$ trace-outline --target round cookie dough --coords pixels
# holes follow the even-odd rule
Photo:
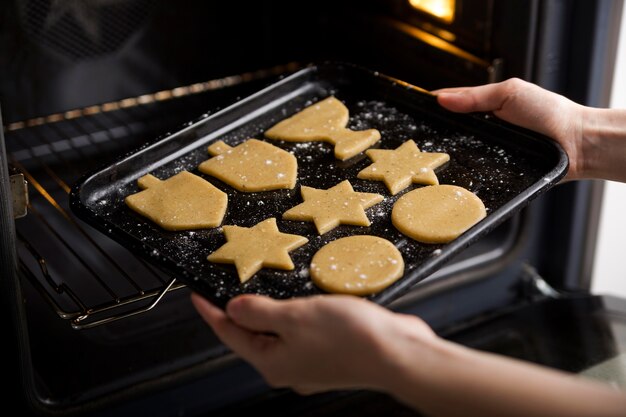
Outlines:
[[[435,185],[421,188],[412,191],[399,198],[393,207],[391,217],[393,225],[403,234],[417,241],[425,243],[446,243],[452,241],[486,216],[486,210],[484,204],[476,195],[462,187],[451,185]]]
[[[311,278],[316,285],[327,292],[360,295],[369,295],[380,291],[392,284],[403,275],[404,263],[402,256],[396,247],[389,241],[379,237],[368,235],[357,235],[338,239],[326,245],[316,252],[311,263]]]

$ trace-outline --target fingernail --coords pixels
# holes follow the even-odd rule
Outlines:
[[[458,95],[461,93],[459,92],[440,92],[442,93],[438,93],[437,96],[441,97]]]

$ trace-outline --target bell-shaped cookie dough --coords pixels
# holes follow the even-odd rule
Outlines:
[[[226,211],[228,199],[226,194],[205,180],[189,172],[183,171],[163,181],[149,174],[138,179],[138,185],[143,191],[127,196],[125,200],[128,207],[151,220],[164,229],[172,231],[211,228],[220,226]]]
[[[247,192],[254,192],[281,189],[291,189],[295,187],[297,176],[297,160],[293,155],[286,151],[268,143],[254,139],[250,139],[232,148],[222,141],[218,141],[209,146],[208,151],[213,157],[201,163],[198,168],[202,172],[217,178],[240,191]]]
[[[271,139],[295,142],[324,141],[334,145],[335,158],[345,160],[354,156],[367,149],[379,140],[381,136],[379,131],[375,129],[370,129],[362,131],[355,131],[345,128],[349,120],[349,112],[345,105],[335,98],[331,96],[306,108],[292,116],[280,122],[265,132],[265,136]]]

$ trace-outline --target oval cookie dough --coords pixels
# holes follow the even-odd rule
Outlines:
[[[316,285],[327,292],[360,295],[366,295],[378,292],[389,286],[403,275],[404,263],[402,256],[398,250],[391,242],[379,237],[367,235],[358,235],[338,239],[321,248],[313,257],[311,264],[311,278]]]
[[[402,196],[394,205],[392,211],[392,223],[400,232],[417,241],[425,243],[446,243],[452,241],[486,216],[486,210],[484,204],[476,195],[462,187],[451,185],[435,185],[416,189]]]

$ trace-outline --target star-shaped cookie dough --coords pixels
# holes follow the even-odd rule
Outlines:
[[[349,181],[345,180],[331,188],[323,190],[305,186],[301,186],[301,192],[304,202],[290,209],[283,214],[283,219],[292,220],[313,221],[320,235],[324,234],[341,224],[347,224],[361,226],[367,226],[371,224],[364,210],[382,201],[384,196],[378,194],[370,193],[355,192]]]
[[[445,153],[433,153],[421,152],[413,140],[408,140],[394,150],[372,149],[366,151],[367,155],[374,163],[359,172],[357,178],[364,179],[383,181],[389,190],[394,195],[406,188],[412,183],[430,185],[438,185],[439,183],[434,170],[449,161],[450,157]]]
[[[210,262],[234,264],[237,270],[241,283],[248,281],[254,274],[264,267],[288,270],[294,270],[294,265],[288,252],[308,243],[308,239],[302,236],[283,233],[278,230],[275,218],[269,218],[249,228],[237,226],[222,226],[227,242],[217,250],[207,257]]]

